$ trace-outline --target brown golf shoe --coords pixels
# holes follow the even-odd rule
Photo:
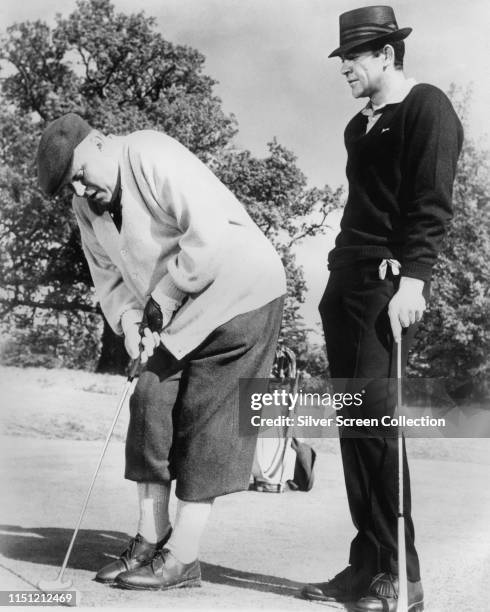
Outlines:
[[[355,601],[365,594],[371,581],[372,576],[365,575],[360,572],[355,572],[351,566],[348,566],[329,581],[321,583],[314,583],[305,585],[300,594],[306,599],[318,601],[329,601],[344,602]]]
[[[117,576],[123,572],[136,569],[147,563],[149,563],[155,554],[165,545],[169,538],[172,530],[170,528],[167,535],[160,541],[156,544],[149,543],[145,538],[138,533],[135,537],[131,539],[126,549],[118,559],[108,564],[98,571],[95,577],[96,581],[106,584],[113,584]]]
[[[356,602],[352,612],[396,612],[398,601],[398,577],[389,573],[380,573],[374,577],[366,594]],[[415,582],[408,581],[408,612],[422,612],[424,608],[424,597],[421,581]]]
[[[190,587],[197,587],[201,586],[201,576],[199,559],[185,565],[177,560],[172,554],[170,550],[165,548],[156,554],[151,562],[137,569],[119,574],[114,584],[118,587],[134,590],[166,590],[175,588]]]

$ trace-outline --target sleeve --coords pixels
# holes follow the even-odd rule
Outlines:
[[[103,313],[109,324],[116,334],[122,335],[123,331],[121,324],[121,320],[124,314],[126,319],[141,320],[142,316],[141,306],[136,298],[125,285],[118,269],[112,262],[98,241],[93,231],[90,221],[84,212],[79,200],[76,196],[73,200],[73,209],[80,229],[82,246],[90,271],[97,297],[100,303]]]
[[[401,275],[426,281],[429,279],[446,231],[446,227],[452,216],[452,194],[458,157],[462,146],[463,132],[461,124],[447,96],[435,87],[421,92],[407,115],[406,132],[405,174],[403,191],[407,194],[402,211],[404,228]]]
[[[192,153],[173,139],[162,134],[155,134],[150,145],[143,149],[141,145],[133,148],[131,166],[140,168],[149,187],[160,213],[175,226],[178,233],[178,252],[167,261],[167,273],[154,288],[152,295],[161,306],[172,305],[176,302],[180,303],[187,294],[197,294],[205,290],[218,275],[226,247],[229,210],[233,210],[237,204],[233,195],[205,165]]]

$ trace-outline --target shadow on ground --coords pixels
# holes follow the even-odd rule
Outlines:
[[[73,531],[62,528],[29,528],[12,525],[0,525],[0,554],[9,559],[60,567],[66,553]],[[113,559],[118,557],[125,548],[130,536],[124,532],[81,529],[78,534],[68,564],[69,568],[94,572]],[[270,593],[290,597],[300,597],[301,583],[274,576],[244,571],[202,562],[202,578],[206,582]]]
[[[16,560],[55,566],[61,566],[74,530],[59,528],[28,528],[11,525],[0,525],[0,552],[4,557]],[[82,529],[78,533],[69,561],[69,567],[80,570],[95,571],[102,565],[121,554],[128,540],[128,535],[124,532],[89,530]]]

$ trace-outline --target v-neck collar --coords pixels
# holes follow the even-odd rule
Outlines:
[[[355,138],[356,141],[376,134],[386,126],[387,122],[391,119],[392,113],[388,112],[402,103],[403,103],[413,90],[417,83],[414,79],[408,79],[407,82],[409,86],[404,95],[399,99],[395,99],[395,96],[385,103],[379,106],[374,107],[374,112],[379,112],[379,117],[371,128],[367,131],[366,131],[368,116],[373,110],[366,112],[366,111],[370,105],[370,102],[359,112],[357,116],[360,121],[360,133]]]
[[[397,104],[401,102],[405,99],[412,89],[417,83],[414,78],[409,78],[403,83],[403,87],[401,87],[396,91],[383,103],[379,105],[374,105],[370,99],[365,107],[359,112],[367,116],[382,111],[386,107],[390,105]]]

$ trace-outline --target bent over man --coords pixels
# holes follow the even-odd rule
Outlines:
[[[331,375],[335,379],[347,379],[351,390],[364,390],[363,405],[352,416],[380,420],[383,415],[393,415],[396,403],[387,380],[396,375],[395,341],[401,341],[404,364],[428,296],[431,273],[448,222],[452,215],[452,191],[458,157],[462,144],[462,127],[447,96],[437,87],[407,79],[403,71],[404,41],[412,28],[399,29],[392,8],[385,6],[371,6],[350,11],[340,15],[340,46],[329,55],[341,59],[341,69],[354,98],[370,98],[367,104],[348,124],[345,131],[349,193],[335,247],[329,254],[330,277],[320,305]],[[304,597],[317,600],[354,601],[357,612],[392,612],[396,609],[398,586],[397,547],[397,441],[380,428],[360,428],[355,432],[340,428],[340,443],[349,507],[357,533],[350,547],[349,566],[328,582],[306,586],[303,590]],[[423,610],[423,594],[412,519],[408,466],[404,449],[405,513],[409,608],[413,612]]]
[[[277,253],[234,196],[198,158],[169,136],[149,129],[121,137],[105,135],[91,128],[80,116],[70,113],[51,122],[43,133],[37,155],[39,182],[45,194],[52,197],[68,186],[74,192],[73,207],[80,229],[82,244],[103,313],[116,333],[123,334],[128,354],[147,363],[130,401],[130,421],[127,435],[125,477],[137,483],[140,515],[136,535],[120,558],[99,570],[95,580],[129,589],[163,589],[200,584],[199,543],[215,497],[248,488],[256,437],[238,435],[238,378],[268,378],[275,352],[286,287],[284,269]],[[172,530],[168,510],[171,480],[176,479],[177,511]]]

